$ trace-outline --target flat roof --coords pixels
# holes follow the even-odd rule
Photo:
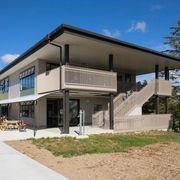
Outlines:
[[[32,54],[34,53],[46,45],[51,41],[52,41],[56,38],[61,35],[65,32],[70,32],[78,35],[82,35],[88,37],[100,40],[101,41],[107,42],[121,46],[122,46],[137,50],[151,54],[161,57],[167,58],[170,60],[180,62],[180,58],[174,57],[157,51],[147,48],[130,43],[113,38],[109,37],[96,33],[88,31],[83,29],[68,25],[64,24],[63,24],[59,26],[54,30],[48,34],[38,42],[29,49],[26,51],[12,62],[5,67],[0,71],[0,74],[2,74],[16,65]]]

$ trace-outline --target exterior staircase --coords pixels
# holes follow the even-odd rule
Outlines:
[[[114,115],[117,116],[125,116],[129,114],[137,107],[142,107],[143,104],[148,101],[148,99],[152,97],[155,93],[155,81],[152,81],[149,83],[138,92],[134,92],[125,100],[114,110]]]
[[[128,98],[124,99],[125,95],[124,93],[121,93],[117,95],[114,99],[114,119],[121,117],[129,116],[135,109],[139,107],[141,108],[145,102],[146,103],[153,95],[163,95],[170,96],[171,94],[171,86],[170,81],[160,80],[152,80],[144,87],[138,92],[136,91],[133,92]],[[93,117],[93,125],[98,125],[96,126],[108,128],[109,126],[109,106],[108,104],[108,109],[105,111],[100,111],[94,114]]]

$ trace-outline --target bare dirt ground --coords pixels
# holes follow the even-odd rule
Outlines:
[[[44,149],[39,149],[29,141],[10,141],[5,143],[10,145],[19,151],[29,156],[33,159],[60,173],[68,178],[72,180],[96,180],[106,180],[127,179],[131,180],[136,179],[140,180],[145,179],[155,179],[159,180],[163,179],[176,180],[180,180],[180,144],[178,143],[157,144],[151,145],[141,148],[131,148],[127,152],[103,154],[85,155],[81,156],[68,158],[56,157],[48,151]]]

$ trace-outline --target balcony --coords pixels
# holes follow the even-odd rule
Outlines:
[[[61,89],[86,90],[92,91],[107,92],[116,92],[117,90],[117,75],[115,72],[105,71],[94,69],[79,67],[75,66],[63,65],[61,68],[59,67],[55,69],[48,71],[38,75],[37,78],[37,93],[42,93],[60,90]]]
[[[85,90],[103,91],[108,92],[116,92],[117,90],[117,75],[115,72],[105,71],[94,69],[78,67],[74,66],[64,65],[63,67],[62,65],[62,70],[61,75],[62,73],[61,80],[62,85],[61,87],[62,89],[66,89]]]
[[[169,80],[165,80],[159,79],[157,81],[156,79],[155,85],[156,83],[155,90],[155,94],[163,96],[171,96],[172,95],[172,91],[171,82]]]

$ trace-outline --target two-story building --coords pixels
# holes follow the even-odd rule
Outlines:
[[[67,25],[61,25],[42,39],[32,47],[19,57],[0,71],[0,114],[8,117],[8,119],[24,119],[28,125],[40,128],[63,126],[64,133],[69,133],[69,126],[73,126],[79,124],[79,111],[81,107],[85,112],[85,124],[118,130],[127,130],[167,128],[170,120],[170,114],[168,114],[168,99],[171,94],[171,84],[169,80],[169,69],[180,68],[180,60],[162,53],[122,41],[84,30]],[[155,79],[148,84],[147,86],[140,90],[136,89],[136,76],[155,72]],[[156,95],[156,114],[146,115],[142,115],[142,106],[152,95]],[[159,96],[163,96],[165,100],[166,112],[163,114],[159,114]],[[159,71],[165,71],[165,80],[159,78]],[[124,98],[124,92],[133,90],[133,93],[128,97]]]

